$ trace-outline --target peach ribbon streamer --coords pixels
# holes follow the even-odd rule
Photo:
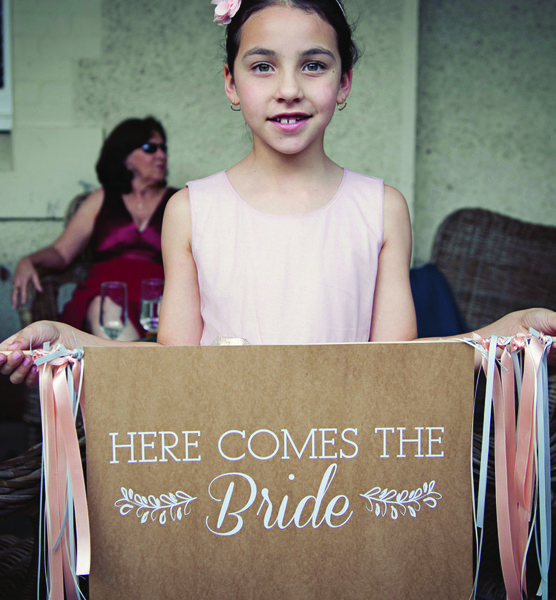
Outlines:
[[[69,351],[61,346],[51,351],[49,348],[33,351],[33,359],[39,370],[39,386],[43,440],[42,486],[41,504],[44,496],[44,516],[46,532],[47,591],[49,600],[76,600],[83,596],[79,590],[78,576],[88,574],[90,566],[90,532],[85,484],[75,420],[79,403],[83,371],[82,351]]]
[[[490,441],[490,407],[494,407],[494,454],[497,521],[501,564],[508,600],[522,600],[522,589],[526,594],[526,558],[533,527],[540,542],[538,557],[542,581],[538,594],[548,600],[548,571],[550,560],[551,514],[550,495],[550,441],[548,407],[548,384],[546,366],[546,356],[553,339],[532,330],[531,336],[516,336],[512,338],[499,338],[493,335],[489,340],[472,339],[476,345],[483,348],[482,368],[486,376],[486,388],[481,463],[478,494],[477,527],[482,529],[484,525],[484,505],[486,493],[486,474]],[[482,536],[478,548],[477,575],[479,567]],[[516,381],[519,407],[516,421]],[[523,364],[523,376],[521,377],[520,358]],[[539,525],[535,525],[537,513]]]

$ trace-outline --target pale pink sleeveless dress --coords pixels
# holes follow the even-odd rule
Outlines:
[[[361,342],[369,339],[378,260],[383,238],[383,207],[384,185],[382,180],[345,170],[343,179],[333,199],[323,207],[313,212],[290,215],[276,215],[260,212],[242,200],[231,184],[225,172],[188,183],[192,218],[192,250],[198,273],[202,316],[204,323],[201,345],[209,345],[219,336],[245,338],[250,344],[291,344]]]

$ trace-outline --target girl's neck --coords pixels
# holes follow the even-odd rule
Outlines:
[[[228,171],[228,176],[233,186],[242,198],[249,204],[261,211],[276,214],[293,214],[310,212],[318,209],[327,204],[335,195],[343,176],[343,169],[323,154],[320,160],[297,156],[293,157],[284,156],[277,160],[261,160],[253,150],[251,153]]]

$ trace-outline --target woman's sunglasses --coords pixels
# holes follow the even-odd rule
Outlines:
[[[148,154],[154,154],[160,148],[167,155],[167,147],[166,143],[159,143],[147,142],[140,146],[141,150]]]

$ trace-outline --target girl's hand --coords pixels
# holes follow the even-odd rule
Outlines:
[[[546,335],[553,337],[555,341],[550,350],[548,357],[549,364],[556,365],[556,312],[542,308],[532,308],[510,313],[497,321],[478,330],[476,333],[484,338],[494,335],[505,337],[512,336],[518,334],[529,334],[531,328]]]
[[[23,352],[32,349],[42,348],[45,342],[49,342],[53,345],[63,341],[62,328],[67,327],[57,323],[46,321],[39,321],[30,325],[19,332],[13,335],[0,344],[0,374],[9,376],[11,381],[16,384],[23,383],[34,386],[38,381],[38,371],[31,357]]]
[[[17,264],[13,280],[12,295],[12,306],[15,310],[19,305],[24,305],[27,301],[27,294],[29,282],[32,282],[37,291],[42,292],[42,288],[39,276],[30,258],[28,257],[23,257]]]
[[[68,351],[76,348],[93,347],[116,346],[122,347],[127,346],[145,347],[143,342],[122,342],[104,339],[77,329],[64,323],[49,321],[38,321],[28,326],[0,343],[0,374],[9,376],[11,381],[16,384],[23,383],[34,385],[38,383],[38,371],[28,351],[43,348],[44,342],[49,342],[51,346],[63,344]]]

